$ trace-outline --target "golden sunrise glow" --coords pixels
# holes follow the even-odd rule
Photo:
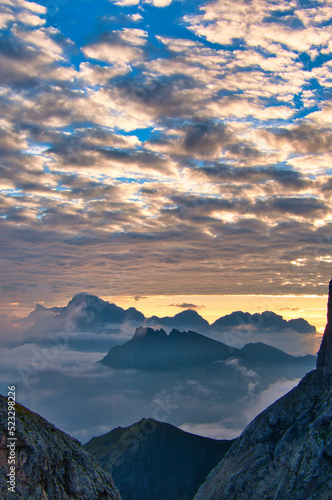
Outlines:
[[[304,295],[300,296],[292,295],[183,295],[168,296],[161,295],[157,296],[143,296],[135,298],[131,296],[115,297],[103,297],[103,299],[115,303],[123,308],[134,307],[140,311],[147,317],[154,315],[161,316],[172,316],[187,308],[179,306],[186,304],[191,304],[198,307],[187,307],[194,309],[211,324],[211,323],[222,316],[239,310],[253,314],[257,312],[260,313],[267,310],[272,311],[283,316],[287,320],[302,317],[315,326],[318,332],[322,332],[326,324],[326,311],[327,297],[316,295]]]

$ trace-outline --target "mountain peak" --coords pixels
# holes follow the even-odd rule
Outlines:
[[[191,309],[187,309],[185,310],[180,312],[175,315],[174,317],[179,318],[183,318],[198,319],[196,318],[202,319],[202,318],[197,312],[197,311]]]
[[[128,427],[115,429],[108,433],[92,439],[85,445],[85,449],[94,456],[105,471],[111,473],[123,499],[148,500],[165,499],[192,499],[198,487],[204,480],[207,474],[224,456],[234,441],[216,440],[191,434],[180,429],[170,424],[150,418],[144,418],[138,422]]]
[[[72,305],[76,306],[83,305],[95,305],[93,306],[105,304],[105,301],[94,295],[92,295],[86,292],[81,292],[79,293],[74,295],[70,301],[69,300],[68,306]]]
[[[317,369],[326,373],[332,373],[332,280],[330,280],[329,287],[329,293],[327,309],[327,323],[322,341],[318,355],[317,360]]]
[[[134,335],[132,339],[145,338],[156,339],[163,338],[167,337],[167,336],[166,332],[162,329],[158,330],[155,330],[150,327],[147,327],[141,326],[136,328]]]

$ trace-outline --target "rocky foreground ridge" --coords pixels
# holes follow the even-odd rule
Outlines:
[[[261,499],[272,500],[332,500],[332,279],[329,288],[328,320],[317,361],[317,369],[307,374],[295,388],[264,411],[250,423],[223,459],[209,475],[207,479],[199,489],[193,500],[257,500]]]
[[[121,496],[115,487],[111,476],[103,470],[83,448],[79,442],[58,429],[43,418],[20,405],[16,403],[16,457],[17,461],[16,470],[16,489],[15,493],[8,491],[7,476],[8,471],[7,424],[7,399],[0,395],[0,428],[1,432],[0,453],[0,498],[4,500],[91,500],[121,500]]]
[[[124,500],[192,500],[199,486],[205,479],[207,475],[223,457],[235,440],[216,440],[191,434],[169,424],[150,419],[144,419],[126,428],[119,427],[106,434],[92,439],[84,446],[107,472],[110,472]]]

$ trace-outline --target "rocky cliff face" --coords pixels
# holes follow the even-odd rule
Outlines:
[[[329,285],[329,297],[328,301],[327,322],[326,328],[324,334],[321,345],[318,355],[317,362],[317,369],[327,375],[331,373],[332,375],[332,279]]]
[[[84,446],[96,459],[105,470],[111,472],[124,500],[192,500],[197,489],[210,471],[226,453],[234,441],[216,440],[202,437],[185,432],[169,424],[159,422],[153,419],[145,419],[127,428],[120,427],[102,436],[94,438]]]
[[[328,320],[317,362],[317,369],[307,374],[295,388],[268,408],[252,421],[216,468],[210,474],[195,496],[195,500],[258,500],[262,499],[285,500],[325,500],[332,499],[332,282],[331,280],[328,308]]]
[[[43,418],[20,405],[16,403],[16,461],[16,493],[7,491],[8,456],[8,449],[6,445],[7,433],[7,399],[0,395],[0,428],[1,432],[0,455],[0,497],[4,500],[91,500],[122,500],[110,475],[103,470],[83,448],[79,442],[58,429]]]

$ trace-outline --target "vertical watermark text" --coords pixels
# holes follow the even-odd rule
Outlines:
[[[7,488],[9,492],[15,493],[16,481],[16,417],[15,404],[16,406],[16,390],[15,386],[8,386],[7,409],[7,438],[8,458],[7,457],[9,471],[7,474],[8,479],[7,482]]]

